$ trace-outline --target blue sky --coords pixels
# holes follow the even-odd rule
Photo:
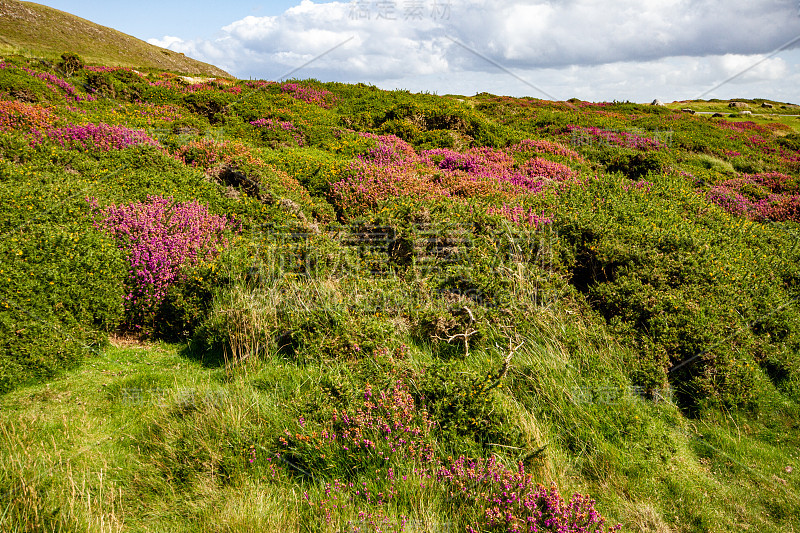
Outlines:
[[[293,76],[331,81],[371,83],[381,88],[468,95],[480,92],[564,100],[573,97],[594,101],[671,101],[698,98],[761,98],[800,103],[800,0],[495,0],[360,0],[196,1],[143,0],[123,3],[81,0],[46,0],[40,2],[216,65],[241,78],[276,79],[304,64]]]
[[[250,15],[261,16],[278,15],[299,2],[291,0],[281,0],[268,2],[233,0],[214,1],[194,0],[140,0],[127,2],[94,0],[42,0],[35,2],[68,12],[104,26],[108,26],[143,40],[171,35],[187,39],[210,37],[219,32],[222,26]]]

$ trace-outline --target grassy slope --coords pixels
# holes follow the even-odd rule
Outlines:
[[[91,345],[82,365],[0,396],[0,531],[351,531],[353,524],[372,531],[356,514],[378,508],[362,502],[333,512],[331,520],[303,498],[325,502],[327,485],[353,469],[360,484],[376,477],[357,468],[371,456],[324,467],[313,449],[291,458],[320,466],[309,474],[290,464],[276,480],[271,464],[285,430],[328,427],[331,405],[358,405],[367,385],[386,390],[398,379],[421,389],[440,364],[450,385],[468,378],[476,380],[502,367],[508,341],[521,346],[495,389],[466,388],[486,399],[489,409],[465,403],[466,415],[445,409],[458,390],[431,406],[441,424],[464,422],[455,434],[435,433],[432,442],[441,458],[462,453],[496,458],[513,469],[520,459],[539,482],[555,481],[563,493],[588,492],[602,513],[632,532],[800,531],[800,432],[796,388],[763,377],[785,360],[753,361],[747,352],[778,353],[792,363],[791,338],[767,339],[791,326],[791,318],[750,307],[748,289],[758,305],[774,305],[762,293],[790,274],[796,223],[752,223],[711,205],[683,171],[715,183],[737,175],[734,165],[747,164],[723,152],[745,147],[710,120],[684,116],[670,120],[675,133],[663,168],[636,174],[636,154],[601,143],[578,147],[587,162],[568,161],[592,181],[554,196],[528,198],[537,212],[546,208],[558,225],[551,257],[524,257],[497,264],[491,258],[511,255],[488,235],[516,236],[520,250],[543,234],[513,233],[509,223],[479,216],[468,209],[402,195],[363,215],[373,226],[414,229],[409,220],[451,228],[474,223],[475,252],[468,262],[405,266],[393,256],[370,257],[371,247],[314,233],[305,220],[330,223],[325,210],[243,165],[271,191],[259,199],[154,149],[84,152],[48,142],[31,148],[31,132],[23,128],[0,136],[3,233],[0,299],[11,311],[0,309],[0,326],[14,325],[10,338],[34,328],[51,311],[58,321],[35,356],[48,358],[56,341]],[[42,85],[16,91],[57,110],[59,124],[105,122],[147,129],[173,155],[192,140],[243,140],[252,154],[286,170],[328,202],[325,188],[366,146],[355,136],[334,136],[342,124],[361,130],[396,131],[421,143],[506,143],[491,134],[570,141],[552,125],[576,122],[618,129],[655,130],[647,105],[574,112],[554,103],[478,96],[462,107],[435,97],[329,83],[339,100],[331,110],[292,99],[275,85],[234,96],[213,85],[202,95],[167,89],[121,72],[114,98],[65,103]],[[216,213],[240,216],[247,228],[230,253],[209,268],[193,271],[184,300],[212,289],[213,305],[194,318],[206,329],[173,343],[117,342],[109,346],[75,331],[104,328],[86,319],[75,328],[60,314],[72,298],[96,313],[86,273],[108,268],[107,285],[117,285],[126,268],[92,253],[106,244],[88,222],[86,196],[96,196],[103,205],[144,199],[148,193],[200,200]],[[664,322],[666,344],[690,344],[728,318],[709,319],[717,301],[762,328],[731,364],[757,368],[757,409],[719,403],[692,411],[636,393],[631,372],[642,346]],[[390,525],[410,516],[416,532],[462,531],[475,517],[473,508],[415,475],[413,463],[397,466],[408,479],[386,512]],[[618,271],[625,310],[656,305],[655,318],[628,329],[603,304],[603,276]],[[467,358],[463,345],[438,342],[437,319],[470,326],[462,307],[470,307],[479,330]],[[295,121],[309,146],[298,148],[290,136],[264,137],[246,122],[256,116]],[[481,289],[504,294],[500,307],[460,293],[453,279],[481,278]],[[230,373],[221,362],[224,349],[254,356]],[[285,224],[301,241],[277,239],[263,223]],[[726,344],[737,344],[742,329],[737,321],[719,334]],[[588,288],[579,283],[579,268],[597,265]],[[764,170],[798,171],[764,155]],[[121,89],[126,85],[146,103],[130,103]],[[651,182],[652,190],[628,190],[643,177]],[[34,79],[18,72],[9,87]],[[486,423],[476,432],[469,416]],[[669,329],[684,331],[684,337],[668,337]],[[390,122],[402,112],[413,120]],[[674,378],[675,390],[691,385]]]
[[[263,464],[247,468],[247,448],[255,442],[260,460],[268,427],[293,427],[298,398],[309,397],[322,376],[342,365],[297,367],[278,358],[269,359],[231,381],[221,369],[210,369],[182,354],[179,345],[123,343],[110,347],[80,370],[48,383],[15,391],[0,399],[2,486],[11,497],[0,515],[6,531],[44,530],[93,531],[350,531],[347,516],[330,523],[307,521],[309,511],[299,495],[305,490],[319,499],[325,488],[308,481],[297,484],[276,484]],[[556,481],[564,493],[589,490],[606,516],[624,523],[624,531],[658,532],[683,531],[797,531],[795,510],[800,508],[797,478],[782,471],[786,465],[797,464],[797,442],[773,440],[771,427],[731,415],[685,421],[674,406],[654,405],[626,394],[611,405],[576,405],[567,399],[583,381],[564,367],[583,363],[599,371],[614,355],[592,347],[585,336],[577,353],[558,343],[558,329],[581,330],[570,324],[575,318],[550,316],[542,338],[527,338],[526,348],[518,354],[512,379],[534,382],[549,393],[534,400],[539,406],[523,406],[534,398],[511,396],[540,446],[547,445],[545,459],[529,469],[543,482]],[[443,532],[454,517],[438,494],[423,492],[398,503],[420,531]],[[412,350],[409,367],[428,365],[432,355]],[[234,480],[225,480],[223,464],[229,454],[237,461]],[[634,432],[620,440],[619,428]],[[793,438],[783,432],[774,439]]]
[[[4,53],[18,53],[55,60],[63,53],[69,51],[82,56],[88,64],[159,69],[193,75],[232,77],[227,73],[214,66],[187,57],[183,54],[160,48],[115,30],[49,7],[30,2],[21,2],[14,0],[1,0],[0,5],[0,46],[5,46]]]

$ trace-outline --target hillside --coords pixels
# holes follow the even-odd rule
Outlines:
[[[65,52],[73,52],[84,58],[89,64],[119,67],[148,68],[176,72],[183,74],[232,78],[230,74],[212,65],[189,58],[183,54],[155,46],[113,29],[98,25],[70,14],[39,4],[14,0],[0,0],[0,53],[9,54],[13,53],[56,60]]]
[[[561,102],[491,95],[441,96],[311,80],[188,83],[176,74],[90,66],[67,74],[45,62],[13,56],[0,62],[0,490],[0,530],[4,531],[591,532],[707,532],[800,530],[800,232],[800,113],[788,103],[748,100],[751,116],[727,102],[678,102],[664,107],[617,102]]]

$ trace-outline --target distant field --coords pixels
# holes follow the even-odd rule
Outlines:
[[[718,102],[700,101],[689,101],[666,104],[667,108],[678,110],[686,108],[699,112],[724,114],[726,119],[737,121],[743,120],[750,121],[760,124],[780,123],[787,126],[796,132],[800,132],[800,106],[775,102],[765,101],[774,105],[772,109],[761,107],[762,100],[753,101],[745,100],[734,100],[748,103],[749,107],[745,108],[732,108],[728,106],[729,101]],[[741,111],[751,111],[753,115],[741,115]]]

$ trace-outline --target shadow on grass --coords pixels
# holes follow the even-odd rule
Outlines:
[[[204,368],[213,369],[223,368],[226,364],[226,360],[223,348],[213,348],[213,349],[197,347],[194,343],[190,343],[182,348],[179,352],[180,356],[200,363]]]

